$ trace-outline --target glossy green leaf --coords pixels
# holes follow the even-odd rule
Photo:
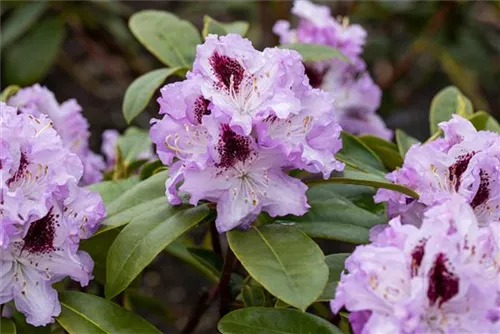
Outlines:
[[[16,327],[13,321],[10,319],[2,317],[1,319],[0,317],[0,329],[2,334],[16,334]]]
[[[10,15],[8,19],[3,22],[0,34],[0,47],[3,48],[14,41],[28,31],[36,22],[45,11],[48,3],[44,1],[39,1],[37,2],[28,2],[15,8]]]
[[[5,83],[16,84],[23,86],[31,84],[42,79],[49,70],[55,60],[60,46],[64,38],[65,33],[63,24],[61,20],[49,18],[37,23],[36,29],[30,31],[13,45],[3,52],[3,73],[2,73]]]
[[[165,196],[165,182],[168,176],[168,171],[164,171],[154,175],[149,178],[134,185],[117,198],[109,203],[106,207],[107,211],[107,217],[101,224],[101,228],[95,233],[98,234],[110,230],[129,223],[133,219],[145,212],[165,206],[169,206]]]
[[[94,235],[88,239],[81,240],[79,249],[87,252],[91,257],[94,262],[94,266],[93,275],[95,280],[101,284],[104,285],[106,281],[106,265],[107,255],[110,247],[118,235],[120,231],[119,229],[113,229],[115,230],[110,230],[105,233],[101,233]]]
[[[410,149],[412,145],[420,143],[418,140],[406,134],[403,130],[397,129],[396,128],[395,135],[398,149],[402,157],[405,157],[406,153]]]
[[[469,99],[463,95],[459,89],[453,86],[450,86],[440,91],[433,99],[431,103],[429,117],[431,134],[435,134],[438,130],[438,124],[441,122],[447,121],[451,119],[453,114],[457,114],[461,116],[466,117],[473,113],[473,107]]]
[[[299,223],[320,222],[328,222],[354,225],[370,229],[375,225],[384,223],[388,220],[386,218],[372,213],[357,206],[350,200],[338,194],[330,193],[328,197],[316,198],[308,197],[308,202],[311,207],[305,215],[301,216],[287,216],[282,219]]]
[[[205,14],[203,21],[204,23],[202,33],[203,38],[205,38],[210,34],[215,34],[221,36],[226,35],[230,33],[240,34],[241,36],[245,36],[246,32],[248,31],[249,25],[246,21],[237,21],[229,23],[223,23],[216,20]]]
[[[159,168],[164,167],[164,166],[161,160],[157,160],[149,162],[148,162],[142,166],[142,167],[140,171],[140,180],[144,180],[148,178],[153,175],[154,172]]]
[[[110,333],[123,334],[127,333],[131,334],[142,333],[140,334],[155,333],[162,333],[148,322],[134,313],[130,312],[114,303],[99,297],[79,292],[72,292],[68,291],[59,294],[61,306],[61,313],[56,319],[59,324],[70,334],[93,333]]]
[[[171,67],[177,67],[190,69],[194,60],[196,51],[196,46],[201,43],[199,32],[190,22],[180,19],[176,16],[168,12],[155,10],[143,10],[132,15],[129,21],[129,26],[132,32],[139,41],[154,55],[165,64]]]
[[[378,137],[370,135],[365,135],[357,137],[377,155],[387,169],[393,170],[399,167],[403,164],[403,160],[399,152],[397,147],[394,143],[390,142]]]
[[[342,52],[335,48],[326,45],[318,44],[309,44],[296,43],[292,44],[284,44],[279,46],[278,48],[295,50],[301,55],[304,62],[313,61],[317,61],[330,60],[334,58],[340,59],[346,62],[349,62],[349,60]]]
[[[271,308],[252,307],[234,311],[228,314],[221,319],[218,325],[218,330],[223,334],[319,334],[343,334],[339,329],[325,319],[319,317],[309,313],[304,313],[297,310],[286,308]]]
[[[0,101],[3,102],[7,102],[7,101],[11,96],[15,95],[20,88],[19,86],[15,85],[10,85],[4,89],[0,95]]]
[[[168,77],[179,71],[179,68],[161,68],[142,75],[133,81],[127,89],[124,98],[122,108],[125,120],[130,124],[132,120],[140,114],[146,107],[155,93]]]
[[[108,253],[106,274],[107,280],[105,288],[105,293],[107,298],[112,298],[125,289],[156,256],[158,254],[173,241],[208,215],[209,210],[207,205],[200,205],[196,207],[180,206],[167,206],[147,212],[132,220],[120,233],[111,246]]]
[[[272,306],[273,302],[273,297],[259,284],[253,280],[250,280],[250,282],[244,285],[241,292],[242,299],[245,307],[258,307],[256,306],[268,307]]]
[[[46,326],[44,327],[40,326],[36,327],[27,323],[25,315],[16,310],[13,301],[10,304],[13,310],[12,319],[14,322],[16,330],[16,334],[51,334],[51,326]],[[0,332],[3,333],[3,329],[0,329]]]
[[[244,267],[255,280],[261,284],[271,293],[285,302],[300,309],[305,310],[321,293],[326,283],[328,276],[328,269],[324,261],[324,255],[316,243],[295,227],[276,225],[266,225],[258,227],[254,226],[248,231],[233,230],[227,233],[228,241],[231,248]]]
[[[135,289],[126,289],[124,297],[127,299],[133,310],[144,312],[149,315],[158,316],[166,323],[174,325],[175,320],[174,315],[164,304],[161,299],[152,297],[142,293]]]
[[[136,175],[127,179],[117,180],[104,181],[99,183],[92,184],[87,187],[88,189],[99,193],[105,205],[109,204],[120,196],[134,186],[139,183],[139,179]]]
[[[383,179],[379,176],[375,174],[365,173],[351,168],[347,168],[343,172],[343,177],[332,177],[327,180],[312,180],[305,182],[309,185],[315,184],[330,183],[350,184],[363,185],[369,186],[377,188],[382,188],[397,191],[409,196],[418,199],[420,195],[411,189],[401,185],[392,183]]]
[[[347,253],[340,253],[336,254],[332,254],[325,257],[325,261],[329,269],[329,276],[328,281],[322,294],[317,301],[322,301],[327,302],[331,300],[335,297],[335,292],[337,284],[340,280],[341,274],[344,269],[344,265],[345,261],[351,254]]]
[[[149,136],[149,131],[135,127],[130,127],[117,139],[117,144],[120,149],[122,156],[123,162],[127,165],[136,160],[140,154],[146,151],[151,150],[152,142]]]
[[[498,133],[500,133],[500,125],[495,119],[494,117],[483,111],[479,111],[468,117],[469,121],[473,124],[478,131],[482,130],[491,131]]]
[[[354,244],[366,244],[369,240],[369,229],[354,225],[328,221],[313,221],[309,222],[303,222],[299,223],[287,222],[286,225],[295,226],[309,236],[313,238],[336,240]],[[279,223],[283,223],[282,221],[278,221]]]
[[[381,177],[385,176],[386,170],[380,158],[365,144],[359,139],[352,135],[345,132],[341,132],[342,145],[342,149],[337,153],[336,157],[343,162],[352,167],[364,172],[377,174]]]

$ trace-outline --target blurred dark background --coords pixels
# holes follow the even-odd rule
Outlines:
[[[194,23],[200,29],[205,14],[223,22],[242,20],[250,22],[248,36],[259,49],[276,45],[277,39],[271,30],[277,19],[293,19],[290,12],[293,2],[281,1],[53,1],[48,2],[0,1],[1,16],[1,89],[10,84],[27,85],[39,82],[53,91],[60,102],[75,97],[83,107],[85,116],[91,124],[91,146],[95,151],[99,151],[101,131],[109,128],[124,129],[126,125],[121,112],[122,99],[126,88],[138,75],[163,66],[138,43],[128,30],[127,21],[130,14],[142,9],[164,9]],[[500,119],[500,2],[446,1],[415,2],[411,1],[352,1],[322,2],[331,7],[334,15],[348,16],[351,22],[360,24],[369,32],[364,56],[374,80],[383,88],[383,102],[379,112],[385,119],[390,128],[401,128],[414,137],[424,140],[428,135],[428,111],[431,99],[441,88],[453,84],[472,100],[476,110],[485,110]],[[211,284],[186,265],[166,254],[162,254],[143,276],[140,288],[147,295],[158,297],[169,311],[153,314],[145,303],[140,312],[169,334],[184,325],[193,307],[203,290],[207,291]],[[214,333],[218,310],[214,308],[201,322],[198,328],[199,333]],[[157,113],[154,100],[148,108],[148,113],[143,113],[133,122],[147,129],[150,117]],[[161,320],[166,319],[171,324],[166,327]]]

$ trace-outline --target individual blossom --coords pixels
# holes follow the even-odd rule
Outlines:
[[[92,277],[93,261],[87,253],[78,250],[80,240],[90,237],[94,233],[105,214],[105,210],[100,195],[78,186],[83,172],[83,167],[79,158],[68,150],[53,127],[52,121],[44,114],[37,116],[24,113],[19,114],[15,108],[0,103],[1,148],[0,165],[0,305],[14,300],[16,308],[26,316],[26,322],[36,326],[42,326],[54,321],[53,317],[59,315],[61,309],[58,300],[57,292],[51,285],[69,276],[84,287]]]
[[[407,152],[403,167],[389,174],[385,177],[394,183],[406,186],[416,191],[420,196],[418,200],[393,191],[380,189],[375,196],[376,202],[388,202],[388,212],[391,217],[401,215],[404,223],[418,224],[427,207],[439,202],[453,194],[459,194],[470,204],[474,211],[480,224],[484,225],[500,222],[500,135],[487,131],[477,131],[469,121],[455,114],[451,120],[439,124],[445,136],[428,143],[415,145]]]
[[[315,5],[305,0],[296,0],[292,12],[300,18],[297,29],[291,29],[289,21],[278,21],[272,30],[280,37],[281,44],[296,43],[306,43],[327,45],[336,48],[348,58],[348,62],[336,59],[326,61],[310,62],[305,63],[306,73],[312,86],[334,93],[337,120],[344,130],[358,135],[365,134],[373,134],[388,140],[392,139],[392,131],[387,129],[382,119],[375,112],[379,108],[381,100],[381,90],[372,80],[366,69],[366,64],[360,59],[366,39],[366,31],[360,26],[356,24],[350,24],[347,18],[337,19],[333,18],[328,7]]]
[[[81,107],[74,98],[59,104],[52,92],[45,87],[36,84],[32,86],[22,89],[8,100],[7,104],[16,108],[22,113],[30,114],[35,117],[39,117],[43,114],[48,116],[52,120],[53,126],[61,137],[64,146],[79,157],[83,163],[84,171],[81,183],[86,185],[98,182],[102,179],[102,172],[105,168],[105,164],[102,157],[91,151],[88,143],[90,135],[88,122],[83,115]]]
[[[500,317],[496,316],[499,310],[500,244],[492,228],[479,226],[472,208],[458,194],[450,198],[426,211],[420,228],[413,225],[401,225],[399,218],[392,219],[386,228],[372,234],[372,244],[359,246],[346,261],[346,268],[337,287],[335,299],[331,301],[332,312],[338,313],[343,307],[350,312],[349,319],[355,334],[384,333],[497,333]]]
[[[248,227],[262,210],[275,217],[289,214],[302,215],[307,211],[306,186],[299,180],[287,175],[291,169],[302,169],[315,173],[321,173],[327,179],[334,170],[343,170],[343,164],[335,160],[334,155],[341,147],[339,136],[341,129],[334,119],[333,100],[331,94],[312,88],[308,83],[300,57],[295,51],[276,49],[255,50],[249,41],[238,35],[231,34],[223,37],[209,35],[203,45],[198,46],[193,69],[187,76],[187,80],[167,85],[161,89],[161,96],[158,100],[163,118],[152,120],[150,135],[157,148],[157,154],[164,163],[170,166],[166,188],[167,198],[172,205],[181,203],[180,192],[188,194],[190,203],[196,205],[201,199],[217,203],[217,229],[222,232],[238,227]]]

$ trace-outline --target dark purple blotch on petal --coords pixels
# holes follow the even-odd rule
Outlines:
[[[221,127],[221,132],[219,137],[219,141],[217,146],[217,150],[220,156],[220,162],[215,166],[217,167],[226,169],[232,167],[237,161],[245,162],[251,154],[250,139],[247,137],[236,134],[230,127],[228,124],[223,124]]]
[[[454,164],[449,167],[449,178],[450,182],[454,183],[456,192],[459,188],[461,183],[461,177],[463,174],[467,169],[470,161],[475,154],[476,152],[473,151],[466,154],[459,156]]]
[[[487,201],[489,197],[490,193],[489,189],[490,183],[489,179],[488,174],[481,170],[480,175],[480,184],[475,196],[472,201],[471,205],[474,209]]]
[[[437,257],[431,270],[429,276],[429,286],[427,294],[432,306],[439,300],[439,307],[457,294],[459,290],[459,280],[457,276],[447,268],[446,258],[444,254],[440,253]]]
[[[24,240],[23,251],[25,250],[33,254],[47,253],[53,251],[54,251],[53,243],[55,236],[55,228],[57,216],[53,214],[51,209],[47,214],[47,215],[40,219],[31,223],[31,225],[26,235],[23,239]]]
[[[17,170],[13,176],[7,180],[7,185],[9,186],[23,177],[29,164],[29,162],[25,153],[23,152],[22,152],[20,157],[20,161],[19,166]]]
[[[417,245],[414,249],[411,254],[412,260],[411,268],[412,272],[412,277],[416,276],[418,274],[418,270],[420,267],[422,260],[424,256],[425,245],[425,241],[423,241]]]
[[[195,116],[197,121],[201,124],[202,122],[202,117],[205,115],[210,115],[211,111],[208,108],[209,103],[210,105],[210,101],[206,99],[202,96],[199,96],[195,103],[194,110],[195,108]]]
[[[210,57],[209,61],[214,73],[219,81],[218,87],[223,88],[223,87],[229,90],[231,87],[231,79],[233,84],[233,88],[235,92],[238,92],[240,85],[243,80],[245,71],[244,69],[238,61],[229,57],[225,55],[220,55],[217,51]]]

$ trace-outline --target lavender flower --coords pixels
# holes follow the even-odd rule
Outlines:
[[[79,241],[92,235],[106,211],[99,195],[77,185],[83,173],[83,167],[79,158],[67,149],[47,116],[43,114],[36,116],[29,113],[18,114],[16,109],[0,103],[1,148],[0,163],[0,210],[1,214],[0,231],[0,304],[14,300],[17,309],[26,315],[27,322],[36,326],[45,325],[61,312],[56,290],[50,286],[68,276],[85,286],[92,277],[93,261],[87,253],[78,250]]]
[[[498,301],[500,296],[498,256],[500,252],[498,236],[492,228],[479,226],[472,209],[460,196],[456,195],[426,211],[420,228],[410,225],[401,225],[399,218],[393,219],[388,226],[372,236],[372,244],[358,247],[346,262],[346,269],[337,288],[335,299],[331,301],[332,312],[336,313],[344,306],[350,313],[350,320],[355,334],[362,333],[493,333],[498,331],[499,317],[495,316],[499,309]]]
[[[170,176],[166,183],[167,197],[170,203],[178,205],[181,201],[177,189],[190,195],[190,203],[195,204],[201,200],[216,202],[218,215],[216,222],[219,232],[249,225],[262,210],[274,217],[289,214],[303,215],[308,209],[305,193],[307,186],[286,173],[291,169],[298,168],[322,174],[327,178],[333,170],[342,170],[343,164],[335,160],[334,155],[342,146],[339,138],[340,128],[334,120],[332,96],[309,86],[299,54],[290,50],[267,49],[262,52],[255,50],[249,41],[232,34],[223,37],[208,36],[205,43],[199,46],[192,72],[188,73],[186,81],[167,85],[161,90],[162,96],[158,99],[161,114],[166,115],[160,120],[152,120],[151,136],[161,160],[169,166]]]
[[[296,0],[291,13],[301,17],[297,29],[290,29],[290,23],[286,21],[278,21],[275,25],[273,30],[280,38],[281,44],[294,43],[307,43],[327,45],[336,48],[349,58],[350,64],[335,59],[330,61],[312,62],[305,63],[306,73],[312,86],[334,93],[337,120],[344,130],[356,134],[373,134],[389,140],[392,138],[392,131],[388,130],[383,121],[375,112],[380,105],[381,95],[381,90],[373,81],[366,70],[366,65],[360,57],[366,40],[366,31],[359,25],[350,25],[346,17],[339,21],[333,18],[328,7],[315,5],[305,0]]]
[[[88,142],[90,136],[89,125],[87,121],[82,114],[82,107],[73,99],[66,101],[61,104],[58,103],[53,93],[46,88],[36,84],[33,86],[22,89],[15,95],[8,100],[8,105],[18,108],[20,112],[32,115],[38,117],[42,114],[47,115],[52,121],[54,127],[59,134],[63,142],[64,146],[79,157],[84,165],[84,172],[81,183],[85,185],[95,183],[102,179],[102,172],[105,167],[102,157],[94,153],[89,149]]]
[[[492,132],[484,131],[477,131],[471,123],[462,117],[454,115],[452,119],[439,125],[444,133],[444,137],[426,144],[414,145],[407,153],[403,167],[387,175],[387,179],[395,183],[405,185],[421,195],[418,201],[396,192],[380,189],[375,196],[376,202],[388,202],[388,212],[391,217],[401,215],[404,223],[418,224],[426,208],[456,193],[462,196],[472,207],[481,225],[500,222],[500,136]]]

